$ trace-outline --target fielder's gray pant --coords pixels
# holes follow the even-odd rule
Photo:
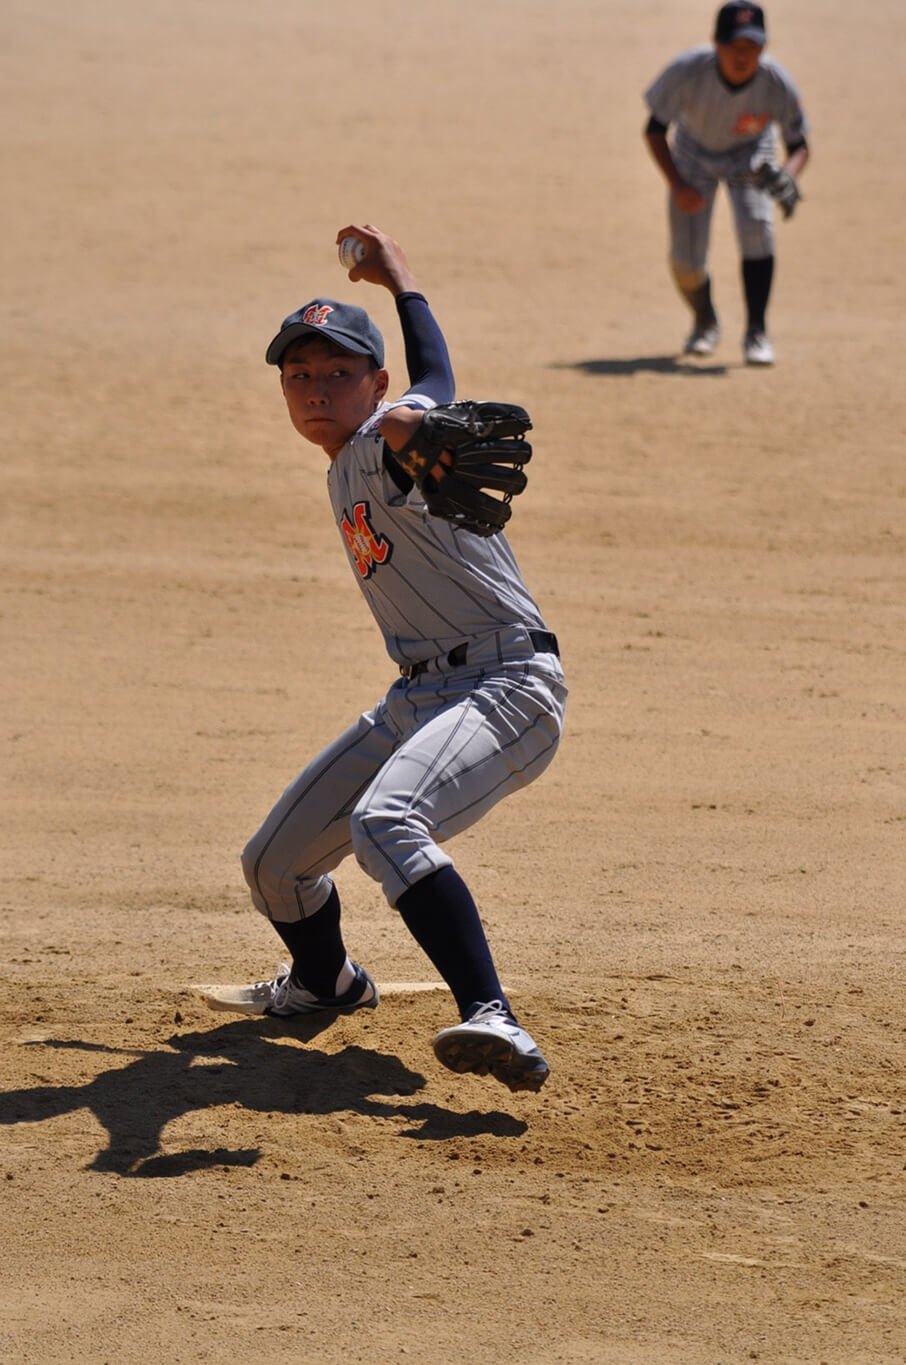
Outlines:
[[[695,214],[681,213],[670,195],[669,200],[670,254],[676,273],[683,277],[703,281],[706,276],[713,209],[718,184],[723,180],[729,195],[740,254],[743,259],[761,259],[774,255],[774,202],[767,193],[758,189],[749,179],[752,161],[772,159],[776,139],[770,134],[727,154],[710,155],[689,138],[677,134],[671,152],[678,174],[705,198],[704,207]]]

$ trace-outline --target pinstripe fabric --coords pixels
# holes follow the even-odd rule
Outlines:
[[[754,78],[739,88],[732,88],[721,78],[713,44],[692,49],[672,61],[645,93],[645,100],[654,117],[665,125],[674,124],[671,152],[679,176],[703,195],[706,205],[694,215],[680,211],[672,195],[668,196],[672,261],[695,274],[706,269],[715,193],[722,179],[727,185],[741,257],[760,260],[775,254],[774,203],[768,194],[756,188],[748,177],[754,163],[775,161],[777,145],[775,125],[779,125],[787,147],[802,141],[809,128],[793,81],[783,67],[768,56],[762,56]]]
[[[256,908],[276,922],[291,922],[315,914],[330,896],[332,872],[351,852],[393,905],[407,888],[452,861],[439,845],[479,819],[503,798],[543,773],[556,752],[563,726],[567,691],[557,655],[534,653],[529,631],[547,629],[503,535],[482,539],[428,515],[418,491],[403,493],[385,470],[378,424],[386,406],[346,444],[330,469],[328,484],[331,502],[353,571],[397,664],[431,661],[415,680],[397,679],[384,698],[314,759],[289,786],[243,852],[243,867]],[[447,654],[466,644],[466,665],[450,667]],[[406,396],[406,403],[428,407],[431,401]]]
[[[525,587],[512,550],[503,534],[484,539],[452,527],[451,523],[429,515],[418,490],[403,494],[382,465],[383,442],[376,425],[387,409],[383,408],[344,448],[329,470],[328,487],[333,510],[356,578],[383,635],[389,655],[399,665],[441,656],[463,641],[488,635],[516,622],[530,629],[545,629],[538,606]]]
[[[395,752],[360,799],[353,820],[355,854],[363,869],[381,882],[392,905],[407,888],[436,867],[433,840],[442,843],[481,819],[498,801],[537,778],[553,759],[561,734],[566,693],[559,679],[544,665],[528,662],[501,666],[499,671],[474,678],[452,676],[445,682],[433,681],[418,689],[422,706],[434,714]]]
[[[665,125],[673,124],[706,156],[726,157],[723,174],[736,174],[735,162],[740,151],[746,164],[757,146],[760,133],[775,124],[779,125],[787,146],[801,142],[808,132],[808,122],[802,110],[797,90],[790,76],[780,64],[767,55],[762,56],[755,77],[743,86],[731,88],[721,78],[713,45],[703,45],[682,54],[669,64],[645,93],[645,101],[653,116]]]
[[[291,921],[316,912],[330,895],[330,874],[350,852],[369,875],[380,882],[391,905],[411,884],[452,861],[438,846],[477,821],[501,799],[531,782],[544,771],[555,755],[562,730],[567,693],[556,657],[544,655],[519,663],[504,663],[492,671],[457,669],[445,676],[425,673],[409,684],[400,678],[382,701],[311,762],[290,785],[243,853],[243,865],[256,907],[274,920]]]
[[[671,235],[671,259],[688,270],[698,271],[706,268],[714,203],[720,177],[726,173],[725,159],[704,156],[689,140],[678,134],[673,147],[673,159],[680,176],[703,195],[706,205],[694,215],[679,210],[672,195],[668,195],[668,211]],[[775,247],[774,204],[770,196],[745,179],[753,154],[750,150],[746,155],[738,178],[726,182],[740,254],[743,258],[760,259],[773,255]],[[774,140],[773,130],[768,130],[758,141],[758,156],[771,161]]]

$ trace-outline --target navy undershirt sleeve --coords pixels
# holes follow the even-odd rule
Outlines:
[[[406,362],[410,385],[406,392],[416,392],[433,399],[436,404],[450,403],[455,397],[455,381],[446,342],[424,296],[414,291],[407,291],[395,297],[404,342]],[[398,465],[389,446],[385,442],[383,463],[393,481],[405,494],[413,488],[413,481]]]
[[[410,385],[408,392],[416,391],[431,398],[439,405],[452,401],[455,395],[455,381],[446,342],[424,296],[414,291],[406,291],[395,297],[404,342],[406,362]]]

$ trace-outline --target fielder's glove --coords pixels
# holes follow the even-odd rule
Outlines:
[[[794,178],[784,169],[773,166],[764,162],[753,171],[753,179],[758,188],[770,194],[777,202],[786,219],[791,217],[799,200],[802,197]]]
[[[499,533],[511,516],[510,500],[525,489],[527,479],[522,467],[531,459],[532,449],[523,434],[533,426],[526,410],[518,405],[501,402],[463,400],[428,409],[412,441],[392,456],[419,487],[429,512],[475,534],[486,537]],[[436,473],[439,464],[445,472]],[[442,451],[449,454],[441,461]]]

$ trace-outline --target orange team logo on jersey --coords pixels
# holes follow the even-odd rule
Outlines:
[[[770,121],[770,115],[749,113],[740,115],[734,129],[734,134],[740,136],[751,136],[759,134]]]
[[[315,326],[322,326],[326,324],[329,314],[334,310],[328,305],[318,306],[313,304],[306,309],[302,317],[303,323]]]
[[[375,532],[369,523],[370,513],[369,503],[364,501],[354,505],[351,521],[345,511],[341,524],[341,528],[358,573],[364,579],[370,578],[378,566],[389,561],[392,551],[392,543],[383,536]]]

